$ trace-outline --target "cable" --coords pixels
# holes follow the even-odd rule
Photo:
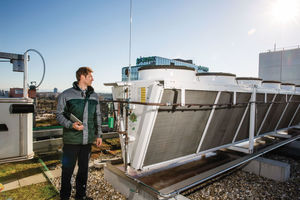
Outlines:
[[[44,79],[46,68],[45,61],[41,53],[34,49],[28,49],[24,54],[30,51],[32,51],[36,53],[41,57],[43,64],[43,73],[42,78],[38,85],[35,87],[37,88],[41,85]],[[27,59],[26,57],[25,59]]]
[[[54,189],[57,194],[59,194],[59,192],[57,188],[56,187],[53,182],[52,177],[48,176],[50,175],[45,172],[50,172],[48,168],[42,159],[38,156],[37,155],[38,160],[41,164],[42,165],[41,170],[42,168],[43,173],[46,177],[49,182],[50,182]]]

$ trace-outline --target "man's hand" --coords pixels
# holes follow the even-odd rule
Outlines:
[[[97,138],[96,142],[96,146],[99,148],[102,144],[102,138]]]
[[[74,122],[72,126],[75,130],[79,130],[77,131],[83,130],[84,126],[79,122]]]

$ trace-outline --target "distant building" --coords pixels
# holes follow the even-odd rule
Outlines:
[[[10,88],[9,97],[17,98],[22,97],[23,97],[23,88]]]
[[[37,97],[42,98],[47,98],[54,99],[58,97],[59,93],[49,92],[38,92],[37,95]]]
[[[8,91],[2,90],[0,90],[0,98],[7,98],[8,96]]]
[[[56,93],[58,93],[58,89],[56,88],[54,88],[53,92]]]
[[[193,68],[199,72],[208,72],[209,70],[209,68],[202,66],[193,64],[193,61],[191,60],[175,59],[170,59],[157,56],[152,56],[150,57],[141,57],[136,59],[136,66],[132,66],[131,69],[131,80],[138,80],[138,69],[143,66],[150,65],[167,65],[184,66]],[[128,76],[126,74],[126,70],[127,72],[129,67],[123,67],[122,70],[122,81],[126,81],[128,80]]]
[[[19,98],[23,97],[23,88],[10,88],[10,91],[8,96],[14,98]],[[36,89],[29,89],[28,92],[28,97],[32,98],[36,98]]]
[[[291,49],[285,50],[287,49],[278,50],[274,49],[274,51],[265,52],[259,54],[259,77],[265,80],[271,80],[280,81],[286,83],[293,83],[299,85],[300,85],[300,49],[298,45],[298,48]]]
[[[112,94],[113,93],[98,93],[99,99],[102,100],[112,100],[113,99]]]

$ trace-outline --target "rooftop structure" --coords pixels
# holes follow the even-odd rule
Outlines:
[[[264,52],[259,54],[259,77],[265,80],[273,80],[282,82],[293,83],[299,86],[300,82],[300,49],[298,45],[296,48],[290,48],[278,49],[274,48],[274,51],[269,50],[268,52]]]

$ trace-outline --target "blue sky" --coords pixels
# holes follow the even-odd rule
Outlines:
[[[212,0],[208,1],[194,0],[133,0],[132,49],[132,57],[131,62],[134,66],[137,57],[144,56],[159,56],[171,58],[193,59],[195,64],[207,66],[212,71],[217,71],[234,73],[238,76],[258,76],[258,57],[259,53],[273,48],[275,41],[278,48],[293,46],[300,44],[300,18],[296,15],[283,22],[272,14],[272,9],[277,0]],[[93,85],[97,92],[110,92],[109,88],[105,87],[102,83],[119,81],[121,77],[121,67],[128,65],[129,33],[129,0],[42,0],[29,0],[25,1],[15,0],[0,0],[0,17],[1,21],[0,34],[0,51],[23,54],[27,49],[34,48],[41,52],[45,59],[47,67],[45,78],[40,90],[52,90],[56,87],[61,91],[70,87],[75,78],[75,72],[79,66],[91,66],[94,70],[94,76],[95,80]],[[23,73],[12,72],[12,66],[8,63],[1,63],[0,88],[5,89],[12,87],[22,87]],[[29,65],[29,80],[40,81],[42,68],[40,57],[30,52],[31,58]],[[292,5],[298,9],[300,2]],[[292,0],[286,0],[287,4]]]

